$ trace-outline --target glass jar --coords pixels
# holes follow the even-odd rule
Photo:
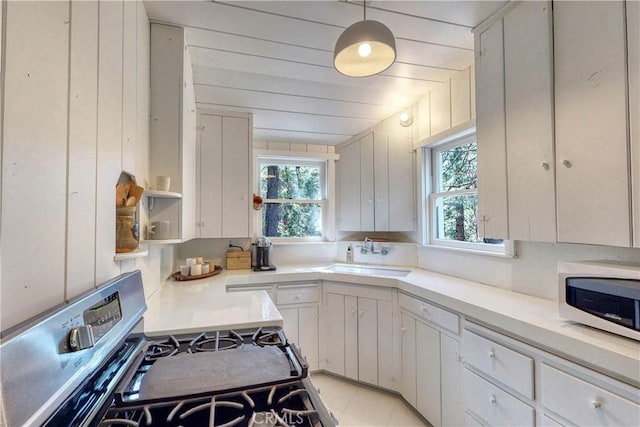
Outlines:
[[[136,206],[132,207],[120,207],[116,208],[116,253],[124,253],[133,251],[138,248],[139,240],[139,224],[136,218]]]

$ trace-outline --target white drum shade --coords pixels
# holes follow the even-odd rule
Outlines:
[[[363,77],[378,74],[391,66],[396,59],[396,48],[394,36],[387,26],[377,21],[369,20],[363,20],[352,25],[345,30],[337,40],[334,51],[334,65],[336,70],[345,75],[353,77]]]

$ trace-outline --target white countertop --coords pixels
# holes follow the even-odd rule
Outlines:
[[[422,298],[462,314],[469,320],[478,322],[515,338],[520,338],[538,347],[640,387],[640,342],[629,339],[570,322],[559,317],[557,302],[551,301],[416,268],[404,268],[412,271],[407,277],[376,277],[326,271],[327,264],[280,266],[274,272],[252,272],[248,270],[226,270],[219,276],[192,282],[175,282],[166,285],[149,300],[149,309],[145,317],[145,331],[150,335],[158,335],[170,330],[192,331],[209,327],[219,329],[242,325],[244,319],[247,326],[282,324],[282,319],[264,291],[225,294],[225,284],[253,284],[315,280],[330,280],[375,286],[395,287],[402,291]]]
[[[273,326],[282,326],[283,320],[272,301],[264,291],[260,291],[236,293],[225,293],[225,272],[215,276],[199,280],[167,283],[147,301],[148,309],[144,316],[144,331],[147,336],[154,336],[208,331],[246,327]]]

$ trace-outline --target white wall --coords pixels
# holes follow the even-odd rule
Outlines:
[[[160,284],[163,260],[172,259],[172,248],[154,248],[147,259],[120,264],[113,260],[115,248],[115,217],[114,186],[123,168],[136,175],[138,182],[144,186],[148,183],[149,123],[149,22],[141,2],[106,1],[57,2],[3,2],[6,25],[1,30],[7,46],[2,53],[2,67],[6,70],[2,88],[2,184],[0,244],[1,269],[0,278],[0,326],[2,330],[91,289],[123,271],[141,267],[145,282]]]
[[[640,263],[640,249],[587,245],[515,241],[517,258],[503,258],[457,252],[423,246],[419,247],[419,267],[449,275],[551,300],[557,300],[557,261],[609,260],[634,263]]]

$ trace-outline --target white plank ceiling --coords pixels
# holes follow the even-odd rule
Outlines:
[[[368,128],[414,103],[428,92],[473,63],[473,37],[470,30],[502,6],[507,1],[367,1],[367,19],[377,20],[388,26],[396,37],[397,59],[394,65],[380,75],[364,78],[350,78],[342,75],[333,68],[333,50],[336,40],[346,27],[363,19],[362,1],[265,1],[144,1],[151,22],[169,23],[185,27],[193,66],[197,107],[249,112],[253,113],[254,139],[259,140],[335,145]]]

